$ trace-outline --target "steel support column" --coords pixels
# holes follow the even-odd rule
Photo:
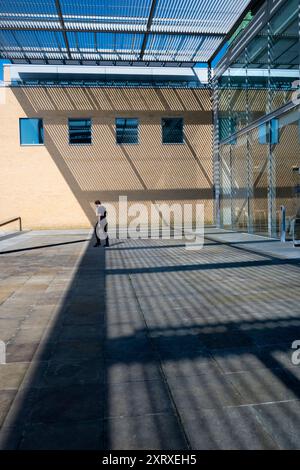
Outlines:
[[[59,0],[55,0],[55,3],[58,16],[61,27],[67,53],[69,59],[71,60],[72,58],[70,50],[69,43],[65,26],[61,8],[60,2]]]
[[[219,105],[219,94],[218,85],[217,81],[213,81],[212,88],[212,99],[213,111],[212,115],[213,121],[213,166],[214,188],[214,218],[216,226],[219,228],[221,227],[220,200],[220,159],[219,136],[219,119],[218,115]]]
[[[269,122],[268,131],[269,142],[268,151],[269,152],[268,159],[268,233],[270,237],[276,237],[276,196],[275,173],[275,165],[273,153],[273,145],[271,139],[271,132],[270,128],[271,124]],[[267,114],[272,113],[273,96],[272,81],[271,74],[271,70],[273,66],[273,43],[271,25],[270,21],[268,21],[267,27],[267,31],[268,65],[268,82],[267,105]]]
[[[157,0],[152,0],[152,2],[148,19],[147,21],[146,32],[144,35],[143,42],[141,47],[140,56],[140,60],[143,60],[144,55],[147,44],[149,34],[151,30],[151,26],[152,24],[153,18],[157,3]]]

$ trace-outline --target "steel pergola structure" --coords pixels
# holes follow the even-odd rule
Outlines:
[[[236,23],[249,9],[255,2],[248,0],[112,0],[88,0],[84,2],[77,0],[0,0],[0,58],[10,59],[13,63],[88,64],[118,63],[163,65],[167,63],[190,66],[200,62],[207,63],[221,46]]]

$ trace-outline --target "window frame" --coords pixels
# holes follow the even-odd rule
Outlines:
[[[171,116],[167,117],[161,117],[161,141],[162,145],[183,145],[187,142],[185,142],[184,123],[184,117],[178,117]],[[178,119],[182,120],[182,142],[164,142],[163,135],[163,120],[167,120],[168,119]]]
[[[263,123],[258,126],[258,140],[260,145],[278,145],[280,142],[280,131],[279,120],[278,118],[274,118],[270,120]]]
[[[139,145],[140,143],[140,119],[136,117],[124,117],[118,116],[120,117],[115,117],[115,145],[119,146],[122,145]],[[129,119],[138,121],[137,122],[137,142],[121,142],[121,143],[117,141],[117,121],[118,119],[129,120]]]
[[[75,146],[89,146],[93,145],[93,123],[92,118],[88,117],[81,117],[83,118],[77,117],[71,117],[73,118],[68,118],[68,145]],[[90,127],[91,141],[88,143],[72,143],[70,140],[70,121],[80,121],[83,120],[85,121],[88,120],[90,121]]]
[[[37,117],[20,117],[19,120],[19,145],[23,147],[40,146],[45,146],[44,124],[44,122],[43,118]],[[21,121],[25,121],[23,120],[38,120],[42,122],[42,128],[43,132],[42,134],[43,142],[41,143],[22,143],[22,142]]]

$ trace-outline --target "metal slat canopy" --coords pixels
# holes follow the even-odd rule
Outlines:
[[[0,0],[0,57],[19,63],[86,64],[120,63],[125,62],[132,64],[139,63],[163,65],[167,63],[190,65],[199,62],[207,62],[222,43],[233,26],[250,4],[252,0],[138,0],[88,0],[84,3],[77,0]]]

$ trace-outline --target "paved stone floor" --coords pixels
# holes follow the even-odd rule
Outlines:
[[[208,235],[203,250],[196,252],[185,250],[183,242],[174,240],[113,240],[110,249],[94,249],[87,233],[78,231],[73,233],[28,233],[0,243],[0,339],[7,344],[7,364],[0,365],[0,449],[271,449],[300,447],[300,366],[293,365],[291,343],[300,338],[300,260],[287,260],[251,251],[244,247],[212,240]]]

